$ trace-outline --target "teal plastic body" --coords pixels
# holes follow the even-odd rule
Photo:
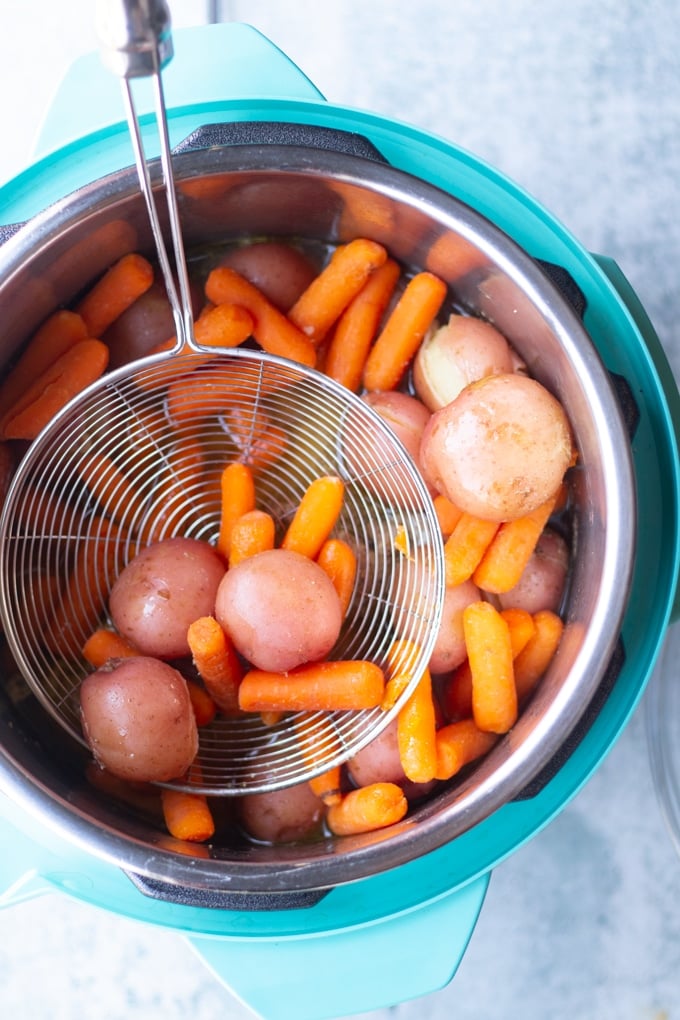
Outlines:
[[[0,795],[0,825],[5,849],[0,857],[0,905],[8,906],[30,896],[57,891],[150,925],[161,925],[183,934],[221,981],[266,1020],[322,1020],[386,1006],[439,989],[453,977],[475,925],[493,868],[541,830],[575,796],[610,751],[636,707],[655,664],[669,623],[675,618],[679,548],[680,475],[677,440],[680,399],[668,362],[650,321],[620,269],[610,259],[589,254],[565,228],[520,188],[466,151],[406,124],[327,103],[310,81],[270,42],[247,25],[228,24],[176,32],[175,57],[165,75],[171,141],[176,145],[202,124],[235,121],[275,121],[321,125],[364,135],[396,167],[442,188],[489,218],[533,256],[559,264],[570,273],[586,298],[585,325],[608,369],[628,380],[641,416],[633,441],[640,541],[622,633],[626,659],[614,687],[583,739],[554,777],[532,798],[510,803],[448,845],[395,870],[334,889],[314,907],[283,911],[225,911],[167,903],[146,898],[114,864],[76,846],[58,822],[32,817],[7,797]],[[94,54],[75,63],[57,93],[40,133],[33,165],[0,188],[0,224],[21,222],[83,185],[133,162],[118,86]],[[155,155],[155,131],[151,115],[142,115],[148,155]],[[152,106],[141,82],[140,109]],[[303,1002],[296,993],[304,983]],[[414,961],[412,945],[421,947]]]

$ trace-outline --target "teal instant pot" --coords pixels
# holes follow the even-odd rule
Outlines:
[[[384,1007],[440,988],[453,977],[477,922],[493,868],[543,828],[577,793],[611,749],[638,703],[677,609],[680,399],[664,354],[646,314],[616,264],[587,251],[531,197],[470,154],[406,124],[328,103],[282,52],[248,25],[227,23],[176,32],[174,57],[164,74],[171,140],[177,148],[179,182],[236,179],[217,215],[185,188],[189,236],[215,238],[234,220],[287,234],[320,228],[337,239],[354,227],[387,238],[402,260],[434,258],[433,232],[455,237],[471,258],[469,304],[511,331],[520,323],[533,369],[564,394],[596,466],[582,478],[577,572],[569,596],[574,609],[564,667],[513,737],[460,787],[422,806],[395,830],[319,850],[312,861],[296,848],[260,848],[254,861],[246,848],[207,850],[203,857],[150,831],[82,788],[56,734],[4,656],[0,670],[0,905],[8,907],[29,897],[56,892],[183,936],[219,979],[266,1020],[320,1020]],[[5,325],[0,361],[7,362],[21,342],[26,322],[74,292],[112,251],[83,243],[120,218],[139,241],[132,153],[117,81],[94,54],[76,62],[62,83],[41,130],[33,164],[0,189],[0,297]],[[25,274],[28,266],[41,267],[52,286],[27,292]],[[153,118],[142,118],[153,153]],[[140,82],[142,107],[151,110],[151,97]]]

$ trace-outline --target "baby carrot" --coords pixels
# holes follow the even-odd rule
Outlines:
[[[548,667],[559,645],[564,627],[563,622],[559,616],[551,611],[546,610],[535,613],[533,617],[535,632],[515,661],[514,667],[517,695],[520,702],[530,694]]]
[[[218,622],[213,617],[207,616],[196,619],[188,629],[187,638],[194,664],[208,692],[219,709],[225,713],[232,714],[238,711],[239,689],[243,673],[240,661],[230,639]]]
[[[385,263],[387,256],[386,249],[378,243],[364,238],[357,238],[338,248],[321,272],[312,280],[288,312],[288,317],[317,347],[324,338],[332,326],[363,287],[372,272]]]
[[[463,512],[444,496],[438,493],[433,500],[433,504],[443,538],[447,539],[452,533],[462,516]]]
[[[389,711],[396,703],[414,678],[416,666],[419,662],[420,648],[416,643],[408,639],[399,638],[392,643],[386,657],[386,666],[387,680],[384,694],[381,704],[382,711]]]
[[[474,583],[486,592],[497,594],[505,593],[517,584],[530,558],[554,508],[556,497],[552,497],[528,515],[502,523],[473,574]]]
[[[437,766],[436,779],[447,780],[457,773],[463,766],[488,753],[499,738],[495,733],[481,730],[472,719],[461,719],[439,729],[436,736]]]
[[[325,541],[320,550],[317,557],[317,564],[321,566],[332,582],[340,600],[343,616],[346,614],[354,588],[357,569],[357,560],[353,549],[346,541],[336,538],[330,538]]]
[[[452,721],[466,718],[472,715],[472,677],[469,660],[465,659],[446,679],[441,692],[441,703],[445,717]],[[525,610],[514,608],[502,611],[500,615],[508,625],[513,661],[514,662],[536,630],[531,614]]]
[[[101,376],[107,367],[109,354],[107,346],[97,339],[87,339],[78,342],[71,347],[35,380],[7,412],[2,423],[3,438],[33,440],[41,430],[69,401]]]
[[[220,266],[213,269],[206,280],[205,291],[207,298],[215,304],[233,304],[241,306],[249,312],[253,320],[253,336],[265,351],[313,367],[316,361],[316,352],[311,340],[266,298],[259,289],[229,267]]]
[[[252,333],[253,321],[252,315],[245,309],[239,306],[225,303],[217,305],[208,304],[194,320],[194,338],[198,344],[208,347],[220,347],[229,348],[237,346],[246,340]],[[155,346],[150,353],[158,353],[172,349],[177,341],[174,337]],[[184,344],[179,353],[186,354],[194,352],[188,344]],[[208,353],[202,362],[213,356]]]
[[[326,374],[356,393],[360,387],[365,363],[370,349],[399,278],[400,268],[394,260],[388,258],[384,264],[373,271],[362,288],[355,296],[337,321],[325,355],[323,369]]]
[[[448,587],[460,584],[470,578],[499,528],[498,522],[481,519],[467,513],[463,513],[445,543],[444,552],[446,583]]]
[[[337,732],[326,716],[320,717],[318,713],[302,712],[295,718],[295,727],[299,740],[302,755],[309,768],[315,768],[324,758],[328,758],[330,752],[340,752],[342,748]],[[313,793],[322,799],[326,805],[337,803],[341,798],[342,772],[341,765],[336,765],[308,781]]]
[[[194,338],[202,347],[231,348],[241,345],[252,333],[253,319],[249,312],[235,305],[224,304],[216,306],[207,305],[194,321]],[[156,366],[151,376],[138,378],[138,385],[143,389],[161,386],[165,377],[169,383],[176,375],[175,363],[171,361],[165,366]],[[202,354],[195,351],[188,343],[184,343],[177,353],[192,356],[191,368],[197,368],[209,362],[215,355],[211,353]],[[155,346],[149,353],[154,354],[173,349],[177,341],[174,336]]]
[[[344,483],[340,477],[333,475],[325,475],[312,481],[303,495],[281,543],[282,548],[300,553],[312,559],[316,558],[335,525],[342,510],[344,495]]]
[[[84,658],[96,669],[102,666],[111,659],[132,657],[139,656],[139,651],[115,631],[105,628],[97,628],[87,640],[83,646],[82,653]]]
[[[252,670],[246,673],[239,688],[239,707],[245,711],[336,711],[369,709],[379,706],[384,692],[384,674],[378,666],[368,660],[335,660],[308,664],[286,673],[277,673],[259,670]]]
[[[425,669],[415,689],[399,712],[397,718],[397,731],[399,754],[402,767],[407,778],[415,783],[426,783],[435,778],[437,769],[435,709],[432,694],[432,684],[429,670]]]
[[[219,534],[217,542],[217,550],[228,563],[231,544],[231,536],[233,525],[242,515],[255,509],[256,494],[252,471],[248,466],[238,462],[231,462],[223,470],[221,476],[221,510]]]
[[[230,545],[228,563],[230,568],[235,566],[244,560],[260,552],[272,549],[275,543],[275,525],[273,517],[267,512],[258,509],[254,509],[243,514],[233,523],[230,534]]]
[[[407,814],[408,803],[404,794],[400,787],[394,783],[384,782],[371,784],[351,791],[343,797],[340,802],[329,807],[326,814],[326,820],[329,828],[335,835],[344,836],[377,830],[398,822]]]
[[[447,288],[443,280],[428,272],[421,272],[411,278],[377,338],[368,356],[364,370],[363,381],[367,391],[390,390],[396,388],[427,331],[437,315],[446,296]]]
[[[441,704],[445,718],[450,721],[462,719],[472,716],[472,675],[469,660],[465,659],[446,679],[441,692]]]
[[[515,660],[535,633],[535,624],[532,615],[526,610],[518,608],[509,608],[501,611],[501,616],[508,625],[512,650],[513,660]]]
[[[161,801],[165,823],[170,834],[178,839],[194,842],[205,842],[213,836],[215,829],[214,820],[206,796],[198,793],[192,793],[172,788],[162,788],[161,793]]]
[[[111,324],[139,297],[151,287],[154,279],[153,267],[149,261],[140,254],[132,253],[123,256],[109,268],[105,274],[94,284],[76,306],[75,310],[85,322],[89,337],[100,338]]]
[[[342,768],[338,765],[317,776],[309,780],[309,785],[313,793],[321,799],[327,807],[337,804],[342,800],[341,783]]]
[[[206,689],[199,684],[187,678],[186,682],[190,700],[197,726],[204,726],[212,722],[217,713],[217,705]]]
[[[517,698],[513,667],[512,649],[508,625],[497,610],[488,602],[479,601],[469,604],[463,611],[463,628],[472,677],[472,704],[474,721],[480,729],[497,733],[507,732],[517,719]]]
[[[21,394],[61,356],[78,342],[88,338],[86,325],[82,317],[70,310],[62,309],[51,314],[32,336],[21,356],[8,373],[0,386],[0,418]]]

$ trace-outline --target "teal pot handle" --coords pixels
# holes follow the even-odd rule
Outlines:
[[[251,26],[235,22],[173,30],[174,57],[163,71],[163,85],[167,108],[200,106],[213,101],[249,97],[301,100],[324,100],[323,96],[304,73],[273,43]],[[35,145],[35,156],[39,158],[60,147],[124,119],[124,109],[120,84],[117,76],[105,68],[98,52],[82,55],[73,63],[62,80],[40,127]],[[154,110],[153,92],[150,80],[140,80],[135,83],[136,104],[141,115]]]
[[[680,441],[680,393],[666,354],[653,326],[633,288],[616,262],[611,258],[595,254],[595,259],[623,302],[643,341],[647,352],[656,372],[665,400],[665,408],[659,401],[657,413],[666,415],[668,431],[675,437],[676,442]],[[670,623],[680,620],[680,589],[676,574],[674,598],[670,613]]]
[[[457,971],[475,927],[488,887],[490,872],[472,882],[418,908],[370,925],[292,940],[259,941],[255,944],[192,936],[186,939],[214,975],[263,1020],[328,1020],[391,1006],[434,992],[448,984]]]

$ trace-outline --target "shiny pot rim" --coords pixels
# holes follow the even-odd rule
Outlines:
[[[202,888],[218,885],[228,876],[229,885],[252,891],[328,887],[397,866],[438,847],[483,820],[515,796],[550,762],[587,708],[610,661],[626,606],[635,545],[635,484],[625,427],[608,375],[580,320],[540,266],[499,228],[459,200],[408,173],[365,158],[295,146],[239,145],[226,148],[214,146],[177,155],[176,171],[178,182],[241,174],[260,185],[265,177],[280,182],[285,178],[316,187],[330,182],[333,199],[340,193],[346,211],[350,195],[379,197],[378,211],[392,207],[412,212],[415,221],[434,221],[437,237],[452,232],[482,253],[486,263],[498,269],[505,294],[517,302],[510,315],[528,312],[538,333],[548,324],[559,344],[550,354],[562,383],[578,388],[579,412],[589,415],[587,442],[601,450],[597,467],[606,485],[597,495],[604,500],[600,554],[600,591],[589,608],[589,630],[575,636],[580,645],[568,678],[546,705],[538,697],[517,725],[526,732],[520,737],[516,728],[467,778],[454,785],[450,795],[439,794],[388,833],[328,842],[334,848],[304,859],[305,847],[260,849],[257,863],[238,853],[233,860],[219,856],[197,860],[158,846],[134,832],[122,834],[89,811],[87,801],[53,790],[49,773],[39,778],[2,751],[6,766],[0,781],[24,806],[47,816],[74,839],[133,872]],[[68,232],[77,232],[122,203],[139,201],[133,171],[123,170],[85,187],[48,209],[19,230],[0,251],[0,278],[8,289],[33,260],[45,258],[51,244],[68,242]],[[337,208],[330,207],[327,228],[338,231]],[[373,236],[391,226],[373,220]],[[551,366],[543,361],[531,374],[544,375]],[[399,243],[410,244],[416,234],[407,230]],[[432,238],[417,243],[432,247]],[[575,408],[566,404],[571,418]]]

